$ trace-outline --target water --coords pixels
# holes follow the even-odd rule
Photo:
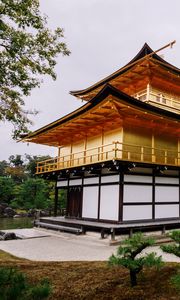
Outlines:
[[[33,226],[33,218],[25,217],[21,218],[0,218],[0,230],[13,229],[30,228],[34,227]]]

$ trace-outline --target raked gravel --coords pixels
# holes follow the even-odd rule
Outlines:
[[[101,240],[98,234],[77,235],[66,233],[55,233],[51,231],[47,230],[37,229],[28,229],[27,232],[24,230],[19,230],[18,233],[23,235],[24,239],[20,240],[0,241],[0,249],[19,257],[31,260],[38,261],[102,261],[107,260],[112,253],[115,253],[118,246],[110,246],[108,239]],[[146,248],[145,252],[155,252],[163,257],[163,261],[170,262],[180,262],[180,258],[170,254],[163,253],[158,246]],[[13,232],[17,232],[14,229]]]

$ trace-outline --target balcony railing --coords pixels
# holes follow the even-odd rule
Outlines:
[[[149,91],[145,90],[140,92],[139,93],[134,95],[134,97],[144,102],[149,102],[152,104],[162,107],[162,108],[167,110],[174,111],[179,114],[180,110],[180,100],[176,97],[171,97],[166,94],[163,94],[159,92],[152,90]]]
[[[129,144],[117,142],[112,142],[114,143],[99,146],[63,156],[56,157],[52,159],[47,160],[37,163],[36,174],[40,174],[60,170],[87,165],[100,162],[103,162],[114,159],[124,161],[142,162],[149,163],[167,165],[176,166],[180,166],[180,152],[167,149],[161,149],[138,145]]]

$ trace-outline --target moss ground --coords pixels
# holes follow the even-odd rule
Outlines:
[[[102,300],[106,300],[110,299],[117,300],[179,300],[180,296],[171,284],[169,280],[171,275],[175,274],[179,264],[166,264],[159,272],[154,269],[146,270],[138,276],[138,286],[134,288],[130,288],[128,273],[124,268],[113,267],[109,267],[106,262],[35,262],[16,258],[0,250],[0,266],[9,266],[16,267],[25,273],[31,282],[36,282],[40,280],[44,277],[49,279],[53,288],[53,292],[50,299],[75,300],[73,299]]]

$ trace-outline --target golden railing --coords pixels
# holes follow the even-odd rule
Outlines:
[[[139,92],[140,93],[134,95],[134,97],[142,101],[147,102],[147,101],[155,104],[162,107],[162,108],[170,110],[175,110],[176,112],[180,112],[180,103],[178,98],[176,97],[171,97],[165,94],[164,96],[163,93],[151,90],[150,90],[148,94],[147,90],[146,90]],[[158,98],[159,100],[159,101],[157,100]]]
[[[46,173],[69,168],[81,166],[115,159],[125,161],[141,162],[159,164],[175,166],[180,166],[180,152],[167,149],[152,148],[150,147],[138,145],[129,144],[117,142],[112,143],[88,149],[67,155],[57,157],[40,162],[37,163],[36,174]]]

